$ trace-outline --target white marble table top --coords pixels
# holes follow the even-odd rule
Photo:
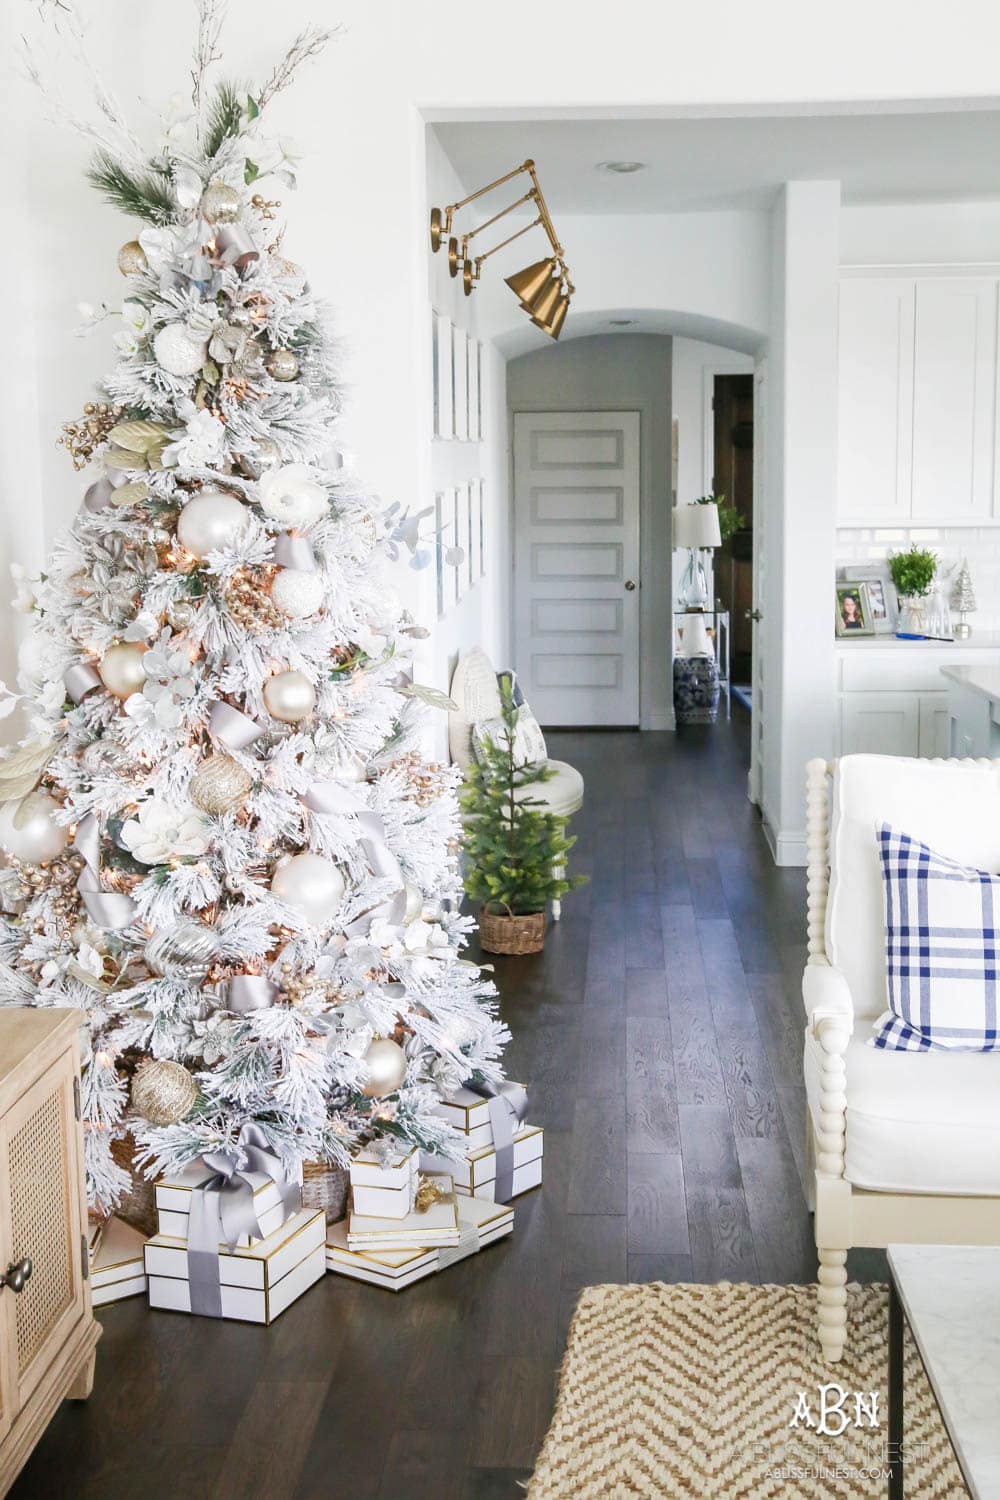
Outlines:
[[[984,664],[976,666],[945,666],[941,668],[941,674],[957,685],[962,686],[988,699],[994,703],[1000,702],[1000,665]]]
[[[939,1407],[969,1487],[976,1500],[997,1500],[1000,1495],[1000,1248],[917,1245],[889,1245],[889,1263],[909,1325],[921,1355]]]

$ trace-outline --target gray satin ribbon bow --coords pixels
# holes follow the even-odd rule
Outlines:
[[[396,883],[395,893],[358,917],[344,929],[349,937],[366,935],[374,919],[382,918],[398,924],[405,914],[406,900],[404,875],[399,862],[388,847],[384,825],[378,815],[369,810],[357,792],[345,783],[331,780],[316,782],[301,798],[307,809],[318,814],[337,813],[356,816],[362,835],[360,842],[376,878],[390,880]]]
[[[96,669],[88,663],[78,662],[67,668],[63,675],[63,681],[67,691],[75,704],[79,704],[88,693],[103,686],[102,680]]]
[[[123,893],[106,892],[102,890],[100,878],[100,838],[98,820],[93,812],[88,812],[79,822],[73,841],[74,847],[83,857],[84,868],[76,882],[89,918],[100,926],[113,930],[119,930],[129,926],[137,917],[137,907],[132,897]]]
[[[273,562],[284,568],[290,568],[301,571],[316,571],[316,561],[311,542],[305,537],[286,532],[279,533],[274,542],[273,551]]]
[[[248,715],[226,703],[221,701],[216,701],[211,704],[209,712],[209,733],[229,750],[243,750],[260,738],[264,731],[263,727]]]
[[[249,974],[235,975],[226,982],[223,991],[223,1002],[226,1009],[243,1015],[272,1005],[279,993],[279,988],[264,976]]]
[[[485,1082],[466,1082],[465,1088],[487,1100],[496,1157],[496,1173],[494,1198],[497,1203],[510,1201],[513,1191],[514,1153],[514,1135],[525,1119],[527,1107],[527,1091],[522,1085],[508,1081],[496,1083]]]
[[[203,1159],[211,1174],[192,1190],[188,1232],[187,1259],[191,1313],[220,1318],[222,1311],[219,1244],[224,1242],[231,1253],[242,1234],[262,1237],[254,1205],[254,1188],[245,1173],[254,1172],[269,1175],[277,1185],[284,1211],[283,1222],[301,1206],[300,1185],[285,1173],[280,1157],[272,1151],[262,1128],[251,1121],[242,1125],[235,1150],[206,1153]],[[241,1156],[246,1160],[241,1168],[237,1164]]]

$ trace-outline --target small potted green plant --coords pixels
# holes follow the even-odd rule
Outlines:
[[[900,606],[908,610],[907,629],[914,634],[921,634],[923,629],[922,602],[931,589],[937,563],[937,555],[928,550],[912,547],[907,551],[889,555],[889,564],[891,575],[899,597]]]
[[[480,736],[477,763],[470,769],[462,795],[462,807],[466,818],[463,846],[466,859],[465,888],[468,895],[481,903],[479,918],[481,948],[492,953],[521,954],[540,951],[544,947],[547,905],[584,883],[585,877],[566,874],[566,856],[577,840],[565,835],[566,818],[543,809],[545,804],[525,790],[549,780],[555,773],[543,762],[528,762],[517,746],[518,713],[509,676],[500,679],[502,721],[494,737]]]

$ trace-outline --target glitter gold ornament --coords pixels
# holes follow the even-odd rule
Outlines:
[[[190,801],[204,812],[215,815],[223,814],[243,805],[244,800],[253,783],[251,775],[237,762],[226,755],[214,754],[204,761],[195,774],[189,786]]]
[[[316,690],[306,675],[297,670],[289,670],[277,674],[268,680],[263,689],[264,702],[270,714],[283,722],[296,723],[307,717],[314,709],[316,702]]]
[[[299,371],[300,366],[298,357],[293,351],[285,348],[279,348],[272,351],[268,356],[266,362],[266,369],[273,379],[280,381],[291,381],[295,379]]]
[[[325,584],[320,572],[289,568],[284,568],[276,574],[272,583],[271,596],[274,603],[284,614],[294,619],[308,618],[319,610],[325,598]]]
[[[144,957],[149,968],[158,975],[195,979],[205,978],[220,946],[215,931],[201,922],[189,921],[172,928],[162,929],[154,933],[145,946]]]
[[[238,191],[220,179],[211,183],[202,195],[201,204],[201,213],[209,223],[220,225],[235,223],[239,217],[241,201]]]
[[[407,1068],[407,1060],[403,1049],[394,1041],[387,1039],[376,1039],[369,1046],[363,1057],[369,1072],[369,1078],[363,1089],[364,1094],[371,1098],[381,1098],[397,1090],[404,1081]]]
[[[79,471],[86,467],[96,452],[106,441],[108,434],[121,418],[124,408],[101,402],[87,402],[81,418],[76,421],[63,424],[62,433],[57,442],[71,454],[75,470]]]
[[[122,275],[128,276],[140,273],[146,270],[148,266],[148,262],[146,254],[138,240],[132,240],[123,244],[118,253],[117,260],[118,268]]]
[[[131,1103],[138,1114],[156,1127],[175,1124],[187,1117],[197,1098],[198,1088],[193,1077],[180,1063],[166,1059],[147,1059],[138,1067],[131,1086]]]
[[[123,642],[109,648],[102,658],[98,669],[104,685],[114,696],[124,699],[141,690],[146,678],[142,659],[147,649],[145,644],[138,642]]]

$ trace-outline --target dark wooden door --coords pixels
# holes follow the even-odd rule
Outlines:
[[[753,604],[753,514],[754,410],[753,375],[729,374],[715,376],[713,400],[714,428],[714,465],[713,492],[737,507],[746,524],[717,551],[715,565],[715,590],[720,602],[730,611],[731,627],[732,674],[734,683],[750,684],[752,656],[752,622],[746,617]]]

